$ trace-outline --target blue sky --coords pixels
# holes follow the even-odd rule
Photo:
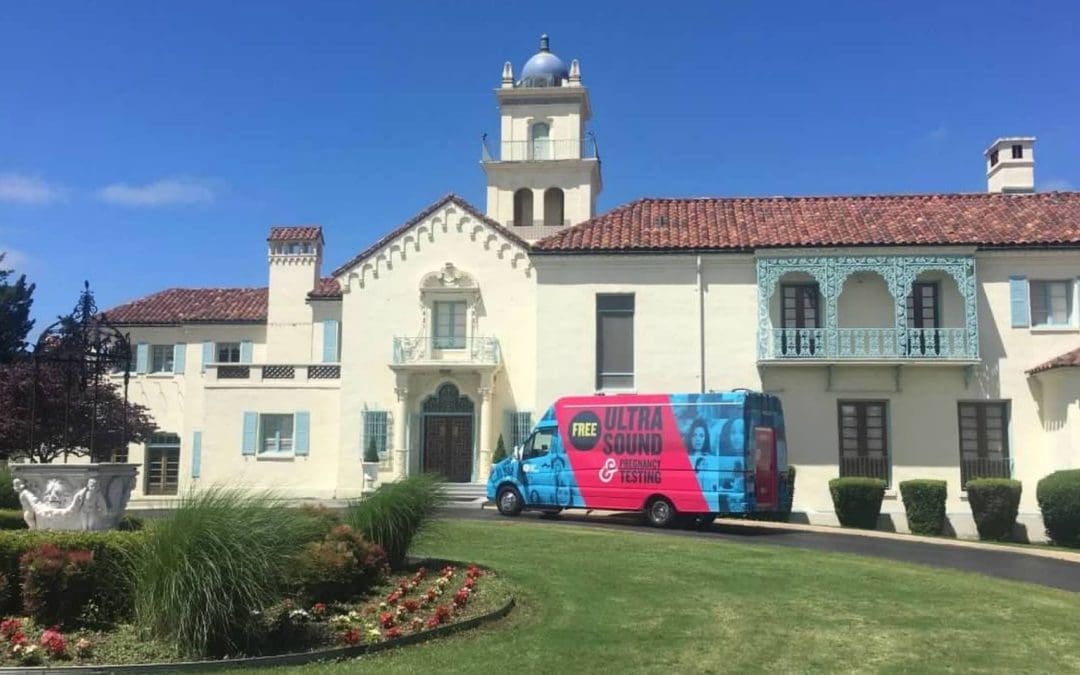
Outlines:
[[[0,31],[0,249],[36,283],[36,331],[73,304],[84,279],[89,279],[103,308],[171,286],[265,286],[264,236],[272,224],[320,223],[326,228],[326,272],[449,191],[484,209],[484,178],[479,162],[479,135],[498,131],[494,91],[505,59],[519,71],[544,31],[563,60],[580,58],[583,81],[590,89],[605,178],[601,212],[640,196],[689,196],[983,191],[982,150],[998,135],[1037,135],[1037,185],[1042,189],[1080,189],[1080,80],[1075,71],[1080,59],[1080,4],[1073,2],[584,3],[549,0],[542,3],[482,2],[7,2]]]

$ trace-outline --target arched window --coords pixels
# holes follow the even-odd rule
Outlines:
[[[538,160],[542,160],[551,159],[550,127],[547,123],[539,122],[532,125],[530,133],[532,143],[531,152],[531,159]]]
[[[560,226],[564,224],[564,192],[559,188],[554,187],[546,190],[544,194],[544,214],[543,219],[544,225],[553,226]]]
[[[514,193],[514,226],[533,226],[533,195],[531,189],[525,188],[521,188]]]

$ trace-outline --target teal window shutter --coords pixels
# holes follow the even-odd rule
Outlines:
[[[214,362],[215,356],[214,352],[215,348],[215,343],[210,341],[203,342],[202,351],[202,367],[201,372],[205,372],[207,364]]]
[[[176,374],[183,374],[185,371],[186,343],[176,343],[174,346],[173,373]]]
[[[1011,276],[1009,283],[1010,292],[1011,324],[1013,328],[1028,327],[1030,324],[1029,293],[1028,279],[1023,276]]]
[[[251,341],[240,341],[240,363],[244,363],[247,364],[252,363],[252,359],[253,345]]]
[[[143,374],[148,373],[149,363],[149,343],[138,343],[136,347],[136,373]]]
[[[243,412],[243,430],[242,455],[255,455],[257,442],[258,414],[255,412]]]
[[[335,363],[339,361],[339,322],[335,319],[328,319],[323,321],[323,354],[322,361],[325,363]]]
[[[201,456],[202,434],[201,430],[193,433],[192,442],[191,478],[199,478],[201,470]]]
[[[309,412],[303,411],[295,413],[294,422],[294,454],[297,456],[309,456],[310,421],[310,416]]]

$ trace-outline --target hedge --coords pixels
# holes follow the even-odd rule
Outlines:
[[[1037,498],[1045,526],[1048,538],[1055,544],[1072,547],[1080,547],[1080,469],[1057,471],[1041,479],[1037,485]]]
[[[909,530],[914,534],[937,536],[943,534],[946,522],[947,482],[942,480],[917,479],[900,482],[899,486],[907,518]]]
[[[829,487],[837,516],[842,526],[875,530],[887,483],[884,480],[858,477],[845,477],[829,480]]]
[[[1001,478],[984,478],[970,480],[966,486],[969,502],[980,538],[986,540],[1007,540],[1011,538],[1017,515],[1022,489],[1020,481]]]
[[[140,532],[103,531],[99,532],[27,531],[0,531],[0,571],[8,582],[9,590],[2,609],[5,615],[22,615],[20,561],[23,554],[43,544],[52,544],[64,550],[83,549],[94,553],[94,567],[91,577],[90,599],[102,620],[130,620],[133,608],[133,584],[131,572],[132,552],[145,535]]]
[[[18,530],[29,529],[23,517],[22,510],[1,509],[0,512],[0,530]]]

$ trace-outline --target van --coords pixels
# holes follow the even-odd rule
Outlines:
[[[486,493],[502,515],[514,516],[526,509],[553,513],[572,508],[644,512],[647,522],[660,528],[682,520],[710,521],[718,515],[777,512],[790,505],[790,488],[785,484],[787,460],[783,415],[779,399],[771,395],[743,390],[716,393],[594,396],[561,398],[550,407],[521,445],[514,448],[513,456],[493,465]]]

